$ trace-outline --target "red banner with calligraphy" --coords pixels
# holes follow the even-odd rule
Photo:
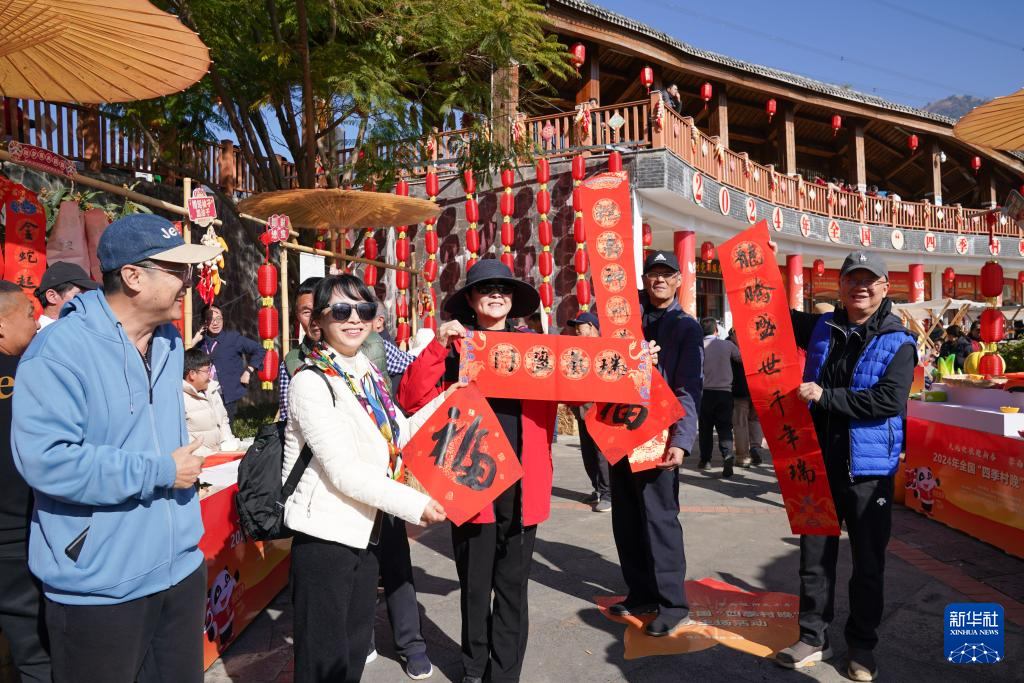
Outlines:
[[[625,172],[606,172],[587,180],[580,188],[593,290],[597,303],[595,310],[600,320],[602,337],[643,339],[638,287],[633,259],[634,249],[631,204],[628,177]],[[613,464],[629,454],[632,471],[654,468],[664,455],[668,434],[668,427],[685,414],[676,396],[658,372],[652,374],[650,399],[646,404],[598,403],[585,417],[588,431],[609,462]]]
[[[768,224],[763,220],[718,247],[725,288],[733,315],[733,321],[753,404],[758,413],[769,447],[792,530],[796,534],[837,535],[840,531],[821,452],[807,405],[797,395],[802,373],[783,281],[774,255],[767,245],[769,239]]]
[[[423,488],[445,508],[448,518],[457,525],[461,525],[476,515],[522,477],[521,466],[495,415],[477,386],[471,385],[454,392],[432,415],[403,449],[403,462]]]
[[[36,194],[21,185],[0,177],[0,191],[6,211],[4,259],[3,278],[21,286],[39,315],[41,308],[33,292],[38,287],[46,267],[46,218],[45,211]]]
[[[540,396],[571,403],[621,398],[642,403],[649,401],[652,371],[646,340],[525,334],[475,330],[468,332],[461,345],[460,378],[467,382],[475,381],[484,396],[498,398],[519,398]]]

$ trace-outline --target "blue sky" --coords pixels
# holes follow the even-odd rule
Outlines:
[[[871,0],[800,2],[781,0],[717,0],[708,3],[691,0],[600,0],[596,4],[643,22],[691,45],[748,61],[851,87],[915,107],[952,95],[968,94],[987,99],[1024,88],[1024,1],[1020,0]]]

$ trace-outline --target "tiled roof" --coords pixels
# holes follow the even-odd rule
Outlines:
[[[747,62],[714,52],[698,48],[678,40],[645,24],[582,0],[549,0],[549,5],[561,5],[649,37],[689,55],[725,66],[823,94],[952,125],[956,119],[886,100],[882,98],[785,71]]]

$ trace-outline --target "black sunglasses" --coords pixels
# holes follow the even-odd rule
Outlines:
[[[362,302],[354,305],[346,302],[338,302],[330,305],[330,312],[333,320],[341,322],[349,320],[354,309],[360,320],[364,322],[372,321],[376,316],[377,304],[370,302]]]
[[[507,284],[496,282],[491,282],[489,283],[484,283],[473,287],[474,291],[485,296],[497,293],[503,295],[509,295],[513,294],[514,290],[513,286]]]

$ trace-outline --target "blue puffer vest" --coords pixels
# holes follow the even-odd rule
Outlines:
[[[889,476],[896,471],[903,443],[905,418],[901,415],[885,418],[864,420],[850,419],[850,475],[855,476]],[[849,389],[856,391],[869,389],[881,378],[898,349],[906,343],[915,344],[914,338],[905,331],[880,331],[870,339],[857,361]],[[826,313],[820,318],[814,327],[808,347],[803,382],[818,382],[831,346],[831,327],[832,313]]]

